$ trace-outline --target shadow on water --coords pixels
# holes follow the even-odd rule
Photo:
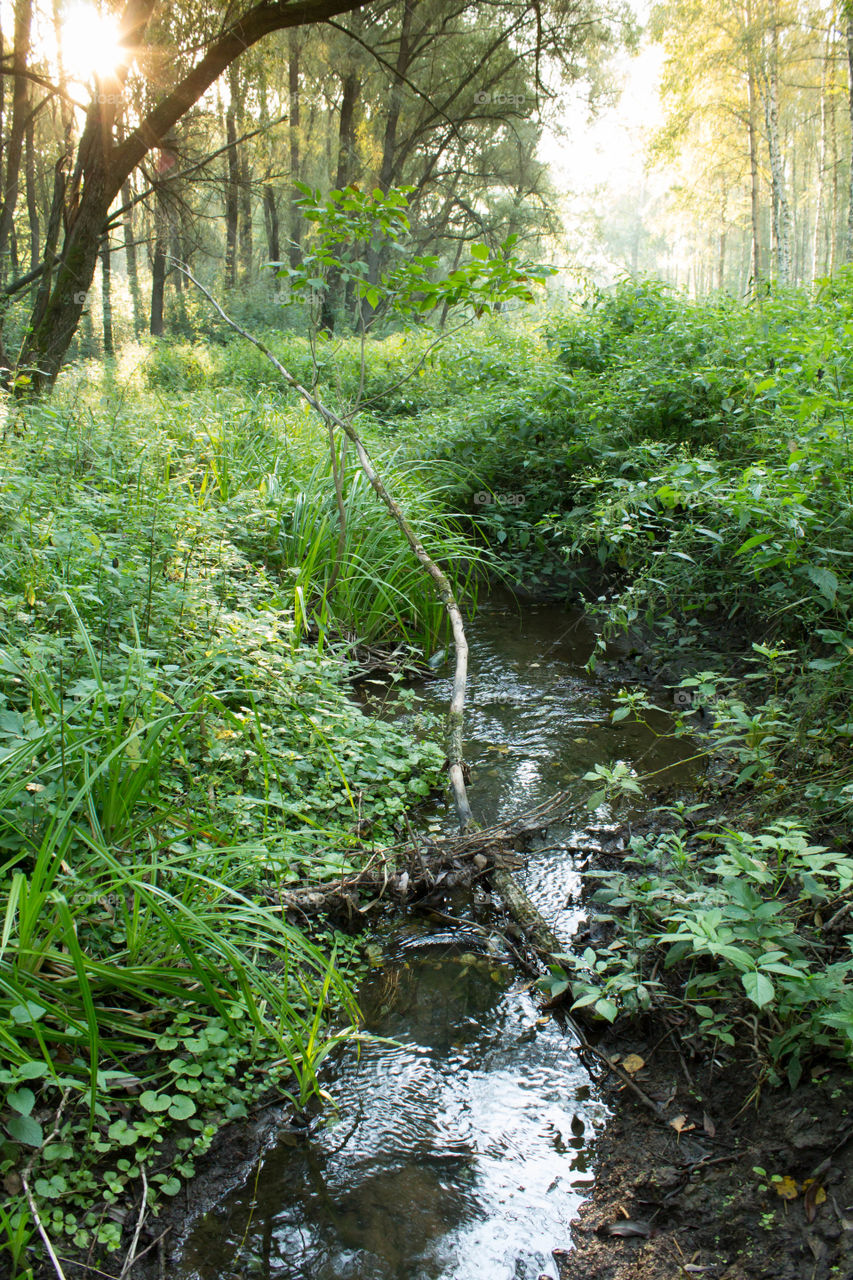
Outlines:
[[[324,1115],[307,1133],[284,1128],[254,1177],[198,1222],[187,1238],[176,1280],[226,1280],[236,1277],[312,1280],[526,1280],[556,1273],[550,1251],[570,1244],[569,1225],[592,1180],[587,1164],[589,1143],[607,1113],[561,1029],[541,1016],[535,998],[504,960],[499,944],[480,932],[441,932],[414,917],[387,940],[384,963],[365,984],[359,996],[368,1030],[395,1042],[377,1041],[335,1063],[326,1081],[340,1110]],[[580,617],[550,606],[518,611],[493,604],[480,614],[471,639],[471,683],[465,742],[474,777],[470,796],[483,823],[531,807],[559,790],[577,785],[579,806],[575,821],[556,826],[531,850],[523,876],[528,892],[567,942],[582,913],[573,850],[589,838],[581,777],[595,763],[623,760],[641,774],[671,765],[688,754],[684,744],[665,742],[644,728],[611,724],[613,690],[583,671],[594,640]],[[436,708],[445,707],[450,679],[443,677],[421,691]]]

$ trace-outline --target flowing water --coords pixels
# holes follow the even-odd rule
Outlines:
[[[176,1280],[229,1280],[233,1277],[305,1280],[532,1280],[557,1274],[551,1250],[570,1247],[569,1225],[591,1184],[588,1149],[607,1112],[566,1036],[552,1019],[542,1018],[535,995],[507,962],[499,938],[472,922],[472,902],[456,899],[441,905],[466,922],[449,926],[442,915],[413,915],[385,936],[383,961],[359,994],[367,1028],[383,1039],[337,1061],[325,1079],[338,1104],[305,1131],[285,1126],[252,1177],[225,1197],[187,1236]],[[518,877],[556,932],[568,942],[582,915],[577,850],[594,845],[609,815],[584,811],[582,775],[596,762],[624,761],[641,774],[672,766],[686,751],[643,727],[610,722],[614,688],[583,670],[594,640],[579,616],[549,605],[518,610],[492,602],[471,628],[471,676],[465,750],[474,774],[469,798],[481,823],[521,812],[563,789],[578,787],[575,819],[554,826],[532,848]],[[431,705],[445,709],[450,677],[430,682],[422,691]]]

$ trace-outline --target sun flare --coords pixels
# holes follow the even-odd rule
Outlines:
[[[116,69],[127,55],[119,42],[119,28],[117,16],[99,12],[95,5],[82,1],[67,8],[62,25],[63,58],[66,72],[72,79],[88,83],[93,77],[103,77]]]

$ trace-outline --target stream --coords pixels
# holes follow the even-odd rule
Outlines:
[[[256,1170],[193,1225],[184,1243],[175,1280],[231,1280],[240,1277],[303,1280],[537,1280],[558,1275],[551,1250],[570,1248],[570,1223],[591,1187],[590,1147],[608,1112],[566,1035],[552,1018],[542,1018],[535,989],[511,966],[498,933],[482,928],[484,904],[452,890],[434,913],[413,912],[378,938],[379,963],[358,994],[367,1029],[383,1039],[339,1057],[323,1077],[336,1102],[305,1131],[283,1125]],[[688,754],[686,744],[657,737],[643,726],[609,719],[618,685],[583,670],[594,640],[581,614],[550,605],[517,607],[495,598],[482,607],[470,632],[470,678],[466,724],[466,752],[473,778],[468,794],[482,824],[525,811],[567,787],[579,796],[572,817],[535,841],[517,878],[567,945],[583,916],[578,852],[594,848],[607,833],[609,814],[585,809],[583,774],[596,762],[624,761],[642,774],[673,765]],[[444,712],[450,691],[450,675],[426,683],[420,691],[429,705]],[[676,766],[673,780],[689,776]]]

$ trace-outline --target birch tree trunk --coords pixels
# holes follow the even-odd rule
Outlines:
[[[751,255],[752,261],[751,266],[753,289],[757,289],[761,278],[760,223],[760,199],[759,178],[757,117],[757,93],[754,69],[750,56],[747,76],[748,98],[748,132],[750,171],[750,199],[752,250]]]
[[[853,5],[852,0],[847,0],[844,6],[844,14],[847,19],[847,75],[848,79],[847,102],[850,122],[850,145],[853,149]],[[851,151],[847,193],[848,198],[847,207],[847,236],[844,243],[844,262],[853,262],[853,151]]]
[[[828,65],[830,54],[830,36],[828,32],[822,66],[820,93],[820,128],[817,151],[817,178],[811,252],[811,279],[816,279],[819,274],[819,266],[822,224],[824,217],[826,162],[827,138],[827,120],[826,97]]]
[[[109,242],[109,238],[105,237],[101,251],[101,278],[103,350],[106,357],[114,357],[114,344],[112,314],[111,279],[111,254]]]
[[[229,78],[231,97],[225,115],[226,133],[225,218],[226,237],[225,260],[225,279],[227,288],[232,291],[236,286],[237,245],[239,214],[239,184],[238,161],[236,143],[237,136],[235,99],[236,95],[235,70],[232,66]]]
[[[137,339],[143,331],[144,325],[141,289],[139,281],[137,248],[134,237],[134,227],[132,201],[133,195],[130,179],[123,184],[121,191],[122,204],[125,208],[123,220],[124,249],[129,288],[131,296],[134,334]]]
[[[759,81],[763,100],[771,178],[774,234],[778,282],[785,287],[792,283],[792,214],[787,194],[779,124],[778,89],[778,25],[774,5],[770,35],[770,44],[761,65]]]

